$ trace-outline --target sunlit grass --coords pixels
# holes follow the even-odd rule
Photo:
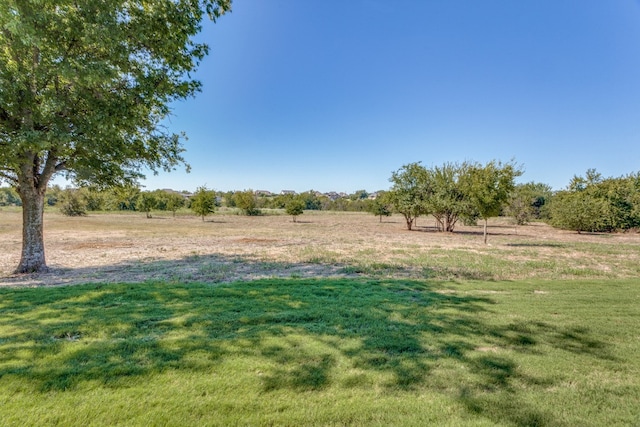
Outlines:
[[[4,426],[45,425],[508,425],[586,426],[633,425],[640,423],[640,290],[636,280],[581,281],[457,282],[343,279],[339,280],[268,280],[220,285],[165,283],[124,284],[0,290],[0,423]]]

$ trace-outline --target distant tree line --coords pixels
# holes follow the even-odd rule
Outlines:
[[[496,216],[511,216],[517,224],[523,225],[533,221],[544,221],[558,228],[583,232],[607,232],[640,229],[640,172],[616,178],[605,178],[593,169],[588,170],[584,176],[574,176],[567,188],[554,192],[548,184],[534,182],[515,184],[515,178],[522,174],[522,170],[512,162],[506,163],[492,161],[485,164],[472,162],[450,163],[427,168],[419,162],[410,163],[393,172],[390,178],[391,188],[387,191],[378,191],[373,196],[364,190],[332,197],[312,190],[297,194],[265,194],[251,190],[219,192],[200,186],[194,194],[166,190],[144,191],[134,186],[124,186],[101,189],[89,187],[64,189],[53,185],[45,195],[46,205],[58,207],[64,215],[81,216],[91,211],[135,211],[143,213],[150,218],[155,210],[175,213],[181,209],[190,209],[203,219],[220,207],[235,209],[238,213],[251,216],[263,214],[264,210],[282,210],[296,221],[297,217],[310,210],[369,212],[381,218],[396,213],[403,216],[407,229],[412,230],[419,216],[431,216],[437,229],[452,233],[459,222],[470,225],[482,219],[486,227],[488,218]],[[20,206],[21,199],[13,188],[0,188],[0,206]]]

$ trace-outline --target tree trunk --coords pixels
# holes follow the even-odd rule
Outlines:
[[[48,267],[46,266],[43,233],[44,192],[29,186],[21,186],[18,191],[22,201],[23,219],[23,232],[21,260],[15,271],[16,274],[40,272],[44,272],[48,271]]]
[[[487,226],[488,220],[486,217],[484,220],[484,244],[487,244]]]
[[[406,222],[408,231],[411,231],[414,219],[410,216],[404,215],[405,217]]]

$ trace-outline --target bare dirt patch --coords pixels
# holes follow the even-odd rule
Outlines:
[[[270,277],[304,277],[353,276],[443,279],[494,279],[639,277],[640,273],[640,234],[580,234],[556,230],[544,224],[515,227],[503,219],[490,222],[489,246],[482,243],[482,227],[459,227],[455,233],[436,233],[432,219],[420,218],[416,231],[407,231],[400,215],[387,218],[382,222],[372,215],[355,213],[304,213],[304,221],[293,222],[289,216],[279,215],[256,217],[216,214],[211,222],[188,215],[146,218],[144,214],[92,214],[86,217],[69,218],[52,211],[45,214],[45,241],[48,264],[52,271],[46,274],[15,276],[11,274],[19,260],[21,245],[21,215],[19,210],[0,210],[0,285],[35,286],[103,282],[140,282],[145,280],[224,282]]]

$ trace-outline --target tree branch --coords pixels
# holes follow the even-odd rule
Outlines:
[[[4,179],[10,182],[10,183],[17,184],[18,181],[16,177],[8,174],[9,173],[5,172],[0,171],[0,178]]]
[[[43,169],[38,178],[37,185],[39,189],[46,189],[47,186],[50,180],[57,170],[56,169],[59,164],[58,159],[55,153],[55,150],[52,149],[47,152],[47,158]]]

